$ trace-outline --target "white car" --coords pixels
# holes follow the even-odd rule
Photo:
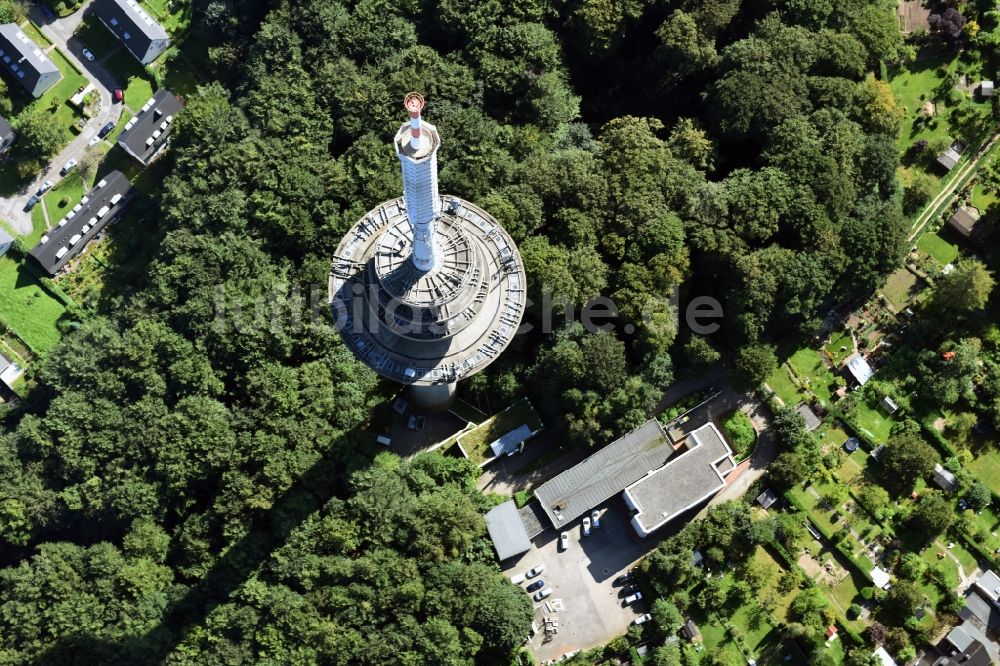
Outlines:
[[[82,52],[83,56],[89,61],[94,61],[95,57],[93,53],[88,49],[83,47]]]
[[[590,536],[591,521],[588,517],[584,517],[582,522],[583,536]]]
[[[90,139],[88,143],[88,146],[93,146],[97,145],[100,141],[101,139],[102,138],[96,135]]]
[[[600,527],[600,512],[596,509],[592,511],[591,516],[592,524],[595,529]]]
[[[568,535],[566,532],[562,532],[559,537],[559,550],[566,550],[568,547]]]
[[[40,196],[49,190],[53,187],[53,182],[50,180],[45,180],[40,186],[36,194]]]
[[[527,577],[525,573],[517,574],[510,577],[511,583],[515,585],[520,585],[524,582]]]
[[[63,167],[59,173],[64,176],[77,166],[78,163],[76,159],[70,159]]]
[[[535,577],[539,575],[543,572],[545,568],[544,564],[539,564],[525,573],[526,578],[531,578]]]
[[[552,594],[552,588],[545,588],[535,593],[534,598],[535,601],[540,601],[546,598]]]
[[[651,614],[648,613],[641,615],[634,620],[632,624],[635,625],[641,625],[651,620]]]
[[[625,604],[631,604],[642,599],[643,597],[641,592],[637,592],[634,594],[630,595],[625,598]]]

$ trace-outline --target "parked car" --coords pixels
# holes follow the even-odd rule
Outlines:
[[[119,103],[123,102],[124,97],[122,89],[118,88],[113,91],[113,98],[115,103]]]
[[[419,431],[423,429],[425,424],[425,417],[422,415],[411,415],[408,419],[407,427],[412,430]]]
[[[583,536],[589,536],[590,534],[591,523],[590,518],[584,516],[582,523]]]
[[[600,512],[596,509],[591,512],[591,516],[592,524],[595,529],[600,527]]]
[[[69,173],[72,169],[76,167],[78,163],[76,159],[70,159],[63,167],[60,171],[60,175],[64,176]]]
[[[532,578],[539,575],[543,572],[545,568],[544,564],[540,564],[529,570],[525,574],[527,578]]]
[[[622,585],[633,580],[635,575],[631,572],[627,572],[617,577],[613,582],[614,586]]]
[[[633,594],[639,591],[639,586],[635,584],[629,584],[623,588],[620,594],[626,596]]]
[[[42,195],[53,187],[53,182],[50,180],[45,180],[38,189],[37,193],[38,197]]]
[[[559,550],[566,550],[568,547],[568,534],[565,532],[561,532],[559,539]]]
[[[525,580],[527,576],[524,572],[521,574],[517,574],[509,578],[514,585],[521,585]]]
[[[40,197],[37,195],[32,195],[27,201],[24,210],[30,210],[40,201]]]
[[[109,133],[113,131],[115,127],[115,122],[108,122],[98,131],[98,136],[102,138],[106,137]]]
[[[631,595],[630,595],[625,598],[625,604],[631,604],[642,599],[643,597],[641,592],[637,592]]]
[[[540,579],[527,586],[526,591],[531,592],[540,589],[545,586],[545,580]]]
[[[539,591],[534,595],[534,601],[540,601],[550,596],[552,592],[552,588],[546,588]]]
[[[94,135],[88,142],[88,146],[92,147],[96,145],[100,142],[101,138],[99,135]]]
[[[83,47],[82,52],[83,56],[89,61],[94,61],[95,57],[93,53],[88,49]]]
[[[642,615],[641,615],[634,620],[632,624],[635,625],[640,625],[645,623],[651,620],[651,614],[647,613]]]
[[[376,438],[376,442],[381,445],[387,447],[391,447],[391,437],[384,435],[378,435]]]

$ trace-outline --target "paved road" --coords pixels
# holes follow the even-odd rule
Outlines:
[[[100,109],[78,136],[49,162],[48,167],[20,191],[11,197],[0,198],[0,216],[7,220],[19,234],[31,234],[32,224],[30,212],[24,210],[27,201],[45,179],[59,180],[59,171],[69,159],[80,160],[89,148],[89,142],[104,124],[119,121],[123,105],[113,103],[113,89],[123,86],[100,62],[89,62],[82,55],[83,44],[73,36],[92,0],[88,0],[74,15],[55,20],[46,18],[38,6],[31,6],[30,17],[40,27],[43,35],[59,48],[65,57],[82,72],[85,78],[94,85],[100,96]]]

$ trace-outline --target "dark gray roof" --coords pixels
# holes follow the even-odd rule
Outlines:
[[[953,148],[949,148],[937,157],[937,162],[950,171],[958,162],[961,158],[960,154]]]
[[[961,619],[973,622],[977,622],[988,630],[992,630],[1000,625],[1000,612],[991,604],[975,592],[970,590],[966,595],[965,600],[966,603],[959,613]]]
[[[621,491],[631,483],[651,470],[661,467],[674,451],[668,443],[660,425],[655,419],[651,419],[638,428],[599,450],[583,461],[538,487],[535,492],[543,510],[557,529],[561,529],[583,514]]]
[[[29,253],[49,275],[54,275],[83,250],[87,243],[99,234],[109,222],[118,216],[126,203],[131,189],[130,183],[120,171],[112,171],[107,175],[51,230],[44,235],[38,245]]]
[[[118,139],[118,145],[125,151],[144,164],[148,164],[150,160],[165,143],[174,126],[176,117],[183,108],[179,99],[171,92],[161,88],[143,106],[127,124]]]
[[[950,225],[963,236],[968,238],[972,235],[981,215],[977,208],[966,206],[960,206],[949,220]]]
[[[62,77],[59,69],[37,44],[33,41],[14,23],[0,25],[0,67],[36,98],[40,96]]]
[[[692,508],[713,495],[726,485],[719,467],[720,463],[732,463],[731,450],[714,424],[708,423],[691,432],[687,439],[687,450],[674,457],[661,467],[652,471],[625,488],[625,501],[636,512],[632,519],[632,524],[641,536],[645,536],[685,511]]]
[[[498,558],[502,561],[530,550],[531,544],[520,517],[514,501],[510,500],[491,509],[485,516],[488,532],[498,554]]]
[[[8,120],[1,116],[0,117],[0,151],[8,147],[13,142],[14,136],[14,131]]]
[[[95,0],[92,6],[94,13],[101,21],[125,46],[142,64],[148,64],[164,51],[169,43],[169,37],[165,30],[134,0]]]

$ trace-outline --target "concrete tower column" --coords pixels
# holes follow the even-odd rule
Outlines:
[[[406,211],[413,232],[412,261],[415,267],[422,272],[432,271],[437,265],[438,259],[435,241],[436,223],[441,214],[441,203],[438,191],[437,168],[436,156],[440,141],[436,128],[429,123],[422,122],[420,114],[425,102],[418,93],[410,93],[405,97],[404,104],[410,116],[410,122],[402,125],[394,140],[397,157],[401,161]]]

